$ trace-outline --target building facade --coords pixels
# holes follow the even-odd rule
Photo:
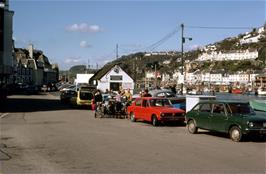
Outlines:
[[[6,92],[7,86],[13,83],[13,65],[14,61],[13,52],[13,42],[12,38],[13,30],[13,18],[14,12],[9,10],[9,1],[7,0],[0,0],[0,98],[6,98]]]
[[[90,84],[94,85],[99,89],[102,91],[110,90],[114,91],[118,91],[122,89],[130,89],[131,93],[133,93],[134,87],[134,81],[120,66],[116,65],[115,65],[108,68],[105,68],[101,69],[97,72],[94,75],[90,80]]]

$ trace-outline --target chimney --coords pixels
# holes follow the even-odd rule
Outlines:
[[[29,44],[28,49],[30,58],[33,59],[33,51],[34,47],[33,49],[33,44]]]

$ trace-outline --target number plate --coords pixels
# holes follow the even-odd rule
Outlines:
[[[266,127],[266,122],[264,122],[263,125],[263,127]]]

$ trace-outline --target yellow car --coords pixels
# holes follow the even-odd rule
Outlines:
[[[77,88],[76,95],[71,98],[70,100],[73,105],[82,106],[87,106],[91,107],[93,103],[93,102],[94,95],[93,94],[94,88],[89,86],[81,86],[78,90]]]

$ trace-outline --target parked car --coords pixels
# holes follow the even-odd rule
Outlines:
[[[77,91],[76,89],[76,94],[75,96],[70,98],[70,101],[72,105],[79,106],[88,106],[92,108],[93,100],[94,96],[93,93],[95,89],[94,87],[86,86],[80,86],[80,87]]]
[[[230,101],[224,101],[210,100],[208,101],[202,101],[197,104],[193,109],[186,114],[187,128],[189,132],[193,134],[197,133],[198,128],[203,129],[214,131],[221,132],[229,134],[231,139],[236,142],[241,141],[244,135],[253,134],[266,134],[266,119],[265,115],[256,114],[250,106],[248,102]]]
[[[168,99],[164,98],[145,97],[141,98],[136,98],[132,105],[127,107],[127,112],[129,116],[131,121],[134,122],[141,119],[142,120],[146,121],[151,122],[153,126],[157,126],[162,122],[168,122],[172,121],[179,122],[184,122],[185,118],[184,114],[186,113],[183,110],[172,107]]]
[[[169,101],[172,106],[176,108],[181,109],[185,111],[186,111],[186,98],[184,97],[180,98],[182,97],[175,97],[171,98],[168,98]]]
[[[175,97],[175,95],[171,90],[165,89],[154,89],[156,90],[152,90],[148,92],[153,96],[151,97],[167,97],[165,98],[171,97]]]
[[[74,90],[64,90],[66,91],[61,91],[60,94],[60,101],[65,103],[69,103],[71,98],[74,97],[78,96],[77,95],[77,92]]]

